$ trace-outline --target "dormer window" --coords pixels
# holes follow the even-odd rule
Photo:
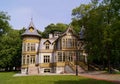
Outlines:
[[[46,46],[47,51],[49,48],[49,44],[47,43],[46,45],[45,43]]]
[[[47,50],[51,47],[50,46],[51,42],[48,40],[47,39],[44,43],[46,51]]]
[[[33,29],[35,28],[31,27],[29,28],[30,32],[33,32],[35,30]]]

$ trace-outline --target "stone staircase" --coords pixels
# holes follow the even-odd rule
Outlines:
[[[33,64],[31,64],[30,66],[29,64],[28,70],[28,74],[31,75],[38,75],[39,74],[38,67]]]
[[[89,70],[88,69],[87,63],[86,65],[84,62],[79,62],[78,65],[85,71]]]
[[[68,62],[66,66],[65,67],[65,72],[70,73],[75,73],[76,71],[76,65],[72,62]],[[86,71],[78,65],[77,64],[78,73],[81,73]]]
[[[75,71],[68,65],[66,65],[65,68],[65,73],[75,73]]]

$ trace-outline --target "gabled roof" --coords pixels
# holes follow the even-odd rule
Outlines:
[[[69,26],[65,32],[61,35],[61,37],[65,35],[70,32],[75,36],[77,36],[75,33],[75,32],[71,26]]]
[[[35,27],[33,23],[32,18],[31,21],[28,27],[24,33],[23,32],[22,36],[36,36],[41,37],[39,33],[38,32],[38,31]]]
[[[42,38],[41,41],[41,45],[45,44],[45,42],[49,42],[50,44],[54,43],[57,39],[58,38],[52,38],[46,39]]]
[[[51,43],[48,39],[42,44],[46,44],[44,43],[49,42],[50,45]]]
[[[74,32],[73,27],[72,29],[70,25],[65,32],[57,38],[55,39],[53,43],[57,41],[59,39],[66,35],[67,33],[72,32],[73,36],[74,36],[79,39],[79,36],[75,34],[75,30]]]

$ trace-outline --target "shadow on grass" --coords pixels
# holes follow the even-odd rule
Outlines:
[[[91,79],[84,79],[80,80],[76,80],[74,81],[70,80],[66,81],[67,80],[62,80],[54,82],[54,84],[114,84],[114,83],[106,81],[95,80]]]

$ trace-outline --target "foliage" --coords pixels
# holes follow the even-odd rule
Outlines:
[[[47,38],[50,33],[54,33],[56,31],[62,32],[65,31],[68,26],[67,24],[59,23],[55,24],[51,24],[46,27],[45,26],[45,30],[42,34],[42,36],[46,38],[46,36]]]
[[[21,41],[20,34],[18,30],[16,30],[11,29],[8,33],[3,35],[1,41],[2,47],[1,45],[0,55],[0,59],[1,57],[0,62],[0,67],[3,67],[7,69],[7,68],[11,68],[20,66],[21,62],[21,44],[22,42]]]
[[[3,33],[4,35],[8,30],[9,32],[10,26],[8,21],[10,20],[10,16],[8,16],[6,12],[0,11],[0,37]]]
[[[81,25],[85,26],[85,38],[86,48],[85,46],[86,51],[88,54],[88,62],[93,63],[95,63],[99,65],[103,66],[103,68],[108,67],[109,72],[110,72],[111,68],[116,68],[120,70],[120,68],[118,68],[120,65],[120,46],[119,48],[120,42],[119,36],[120,34],[120,27],[119,29],[120,23],[120,11],[119,13],[120,7],[120,1],[118,0],[103,0],[100,2],[97,1],[99,0],[92,0],[92,2],[88,4],[83,4],[76,8],[72,11],[73,18],[72,25],[73,23],[76,27],[80,25],[83,26]]]

